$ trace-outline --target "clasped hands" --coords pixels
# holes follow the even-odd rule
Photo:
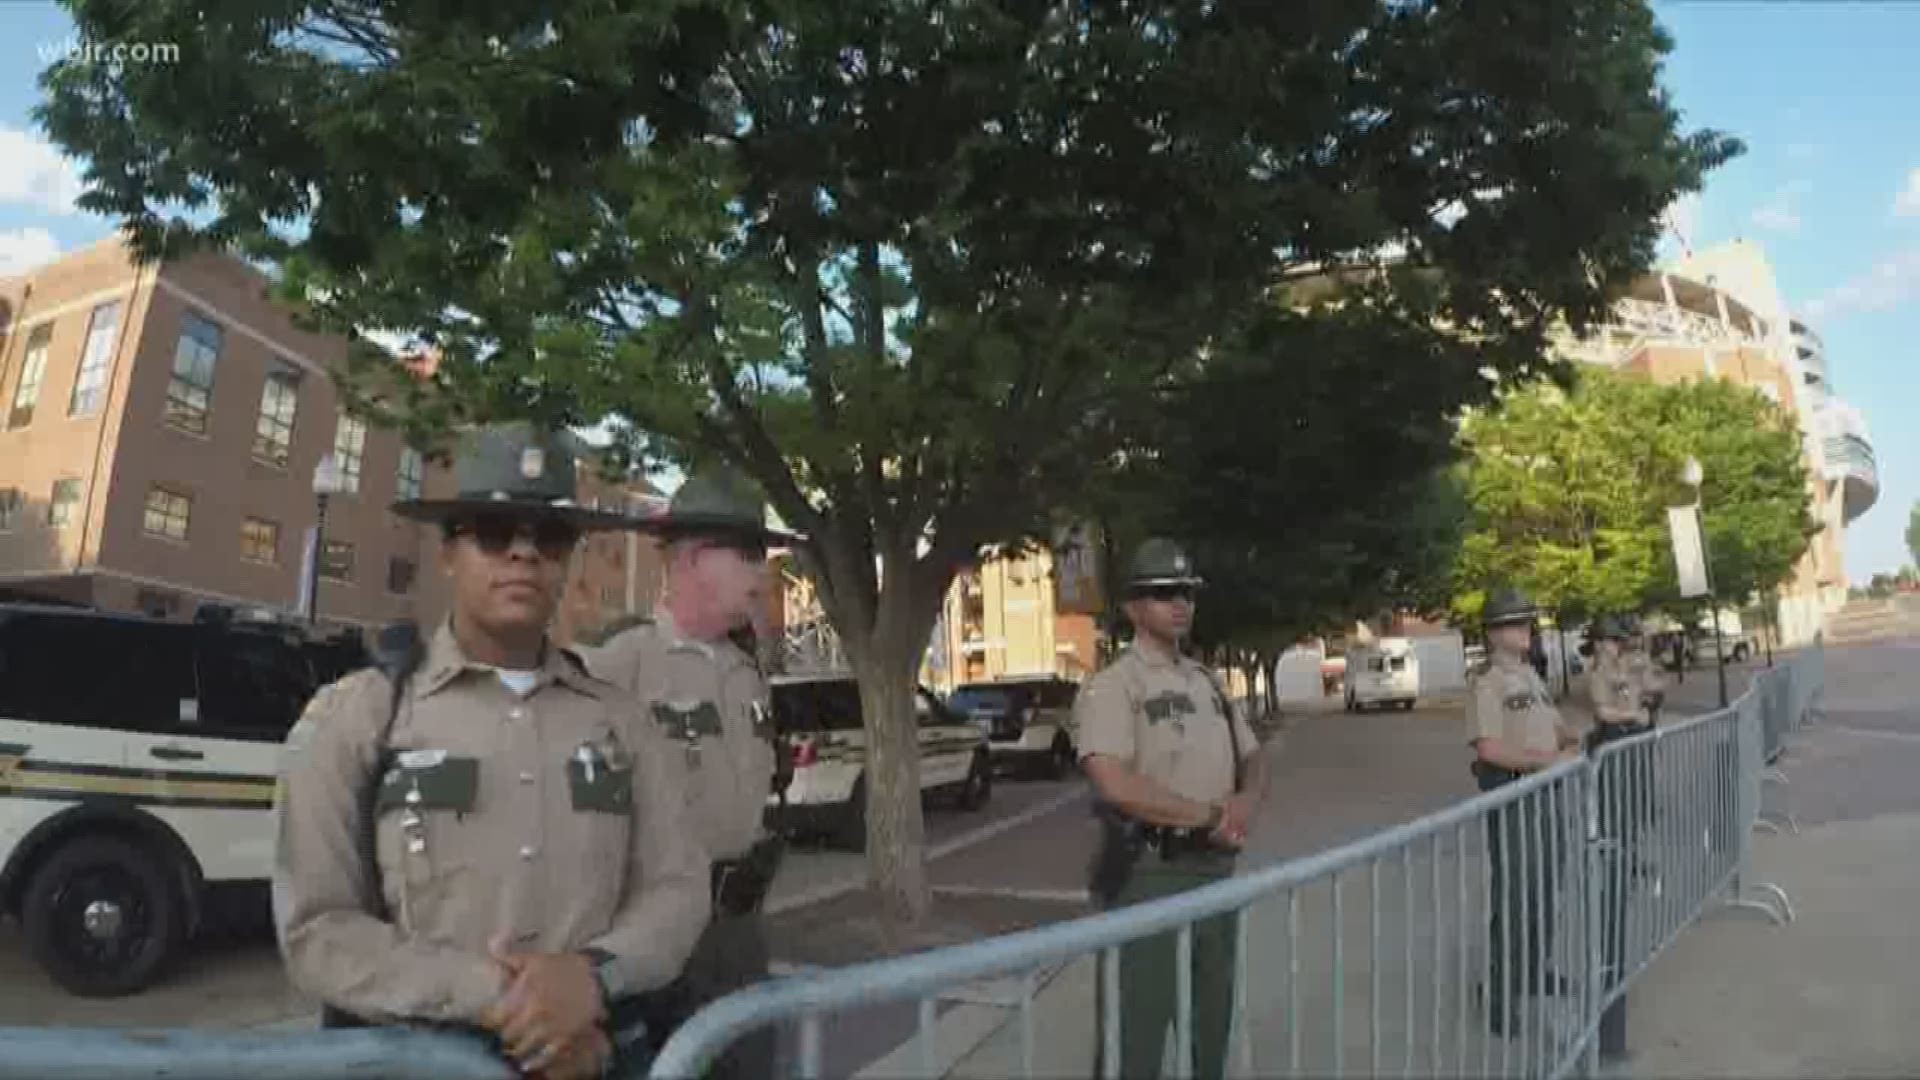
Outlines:
[[[607,1015],[599,984],[588,958],[576,953],[509,952],[503,939],[496,938],[489,946],[489,956],[501,974],[504,991],[501,997],[481,1015],[480,1025],[497,1036],[507,1057],[526,1074],[539,1080],[591,1080],[602,1076],[612,1053],[611,1041],[601,1026]]]

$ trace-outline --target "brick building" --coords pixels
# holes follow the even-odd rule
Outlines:
[[[207,252],[159,266],[136,266],[119,240],[113,238],[28,274],[0,281],[0,595],[58,600],[184,619],[207,600],[292,614],[300,609],[316,507],[312,478],[323,454],[334,453],[347,490],[329,499],[317,610],[323,623],[366,627],[404,616],[431,623],[444,613],[445,595],[433,531],[392,515],[387,505],[411,491],[448,491],[452,476],[391,432],[344,414],[330,376],[346,360],[345,340],[302,332],[269,296],[269,278],[237,258]],[[563,638],[627,611],[649,609],[659,589],[658,561],[651,540],[610,534],[585,542],[561,607]],[[635,508],[650,490],[607,484],[583,475],[582,501]]]

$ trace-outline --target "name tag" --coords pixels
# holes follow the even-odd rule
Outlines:
[[[650,708],[654,719],[670,737],[691,741],[706,737],[718,737],[723,731],[719,710],[710,700],[694,703],[679,703],[657,702]]]
[[[425,757],[415,757],[413,761],[429,764],[408,764],[407,755],[417,751],[402,751],[395,757],[395,765],[384,774],[376,802],[377,811],[384,812],[395,809],[470,811],[476,804],[478,781],[478,760],[470,757],[448,755],[443,751],[432,751]]]
[[[1142,704],[1143,711],[1150,723],[1176,719],[1196,712],[1193,701],[1187,694],[1180,692],[1167,692],[1145,700]]]

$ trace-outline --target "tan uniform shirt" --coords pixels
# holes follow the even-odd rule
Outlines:
[[[1647,686],[1644,672],[1636,668],[1631,659],[1624,655],[1610,659],[1602,657],[1597,660],[1589,676],[1589,697],[1598,722],[1644,723],[1648,719],[1642,703],[1642,695]],[[1631,713],[1631,719],[1619,718],[1619,712]],[[1602,713],[1613,713],[1612,719]]]
[[[593,671],[638,697],[644,712],[679,751],[676,757],[686,765],[686,789],[698,833],[706,850],[716,859],[740,858],[763,834],[762,824],[775,770],[768,688],[754,660],[729,641],[705,642],[684,638],[663,611],[652,622],[621,632],[600,648],[581,651]]]
[[[274,904],[280,942],[293,983],[314,997],[374,1022],[404,1019],[474,1022],[504,987],[486,953],[498,935],[510,951],[560,952],[595,946],[613,954],[612,988],[625,995],[664,985],[680,971],[709,917],[709,868],[686,820],[685,797],[673,754],[623,691],[584,674],[552,647],[533,691],[524,697],[502,684],[494,669],[467,661],[444,625],[411,680],[391,733],[392,767],[377,777],[374,745],[388,712],[389,682],[375,670],[354,673],[318,693],[289,737],[279,798]],[[390,922],[377,919],[362,906],[361,783],[378,780],[377,864]]]
[[[1183,798],[1206,803],[1220,802],[1233,794],[1236,766],[1234,747],[1236,738],[1243,759],[1259,751],[1258,737],[1240,715],[1224,716],[1214,680],[1203,666],[1185,657],[1163,658],[1132,646],[1113,663],[1090,679],[1077,696],[1074,707],[1082,756],[1105,755],[1120,760]]]
[[[1558,750],[1560,715],[1538,675],[1524,657],[1511,659],[1501,655],[1493,658],[1486,670],[1474,680],[1468,701],[1467,718],[1469,743],[1490,737],[1509,747],[1522,750],[1552,752]]]

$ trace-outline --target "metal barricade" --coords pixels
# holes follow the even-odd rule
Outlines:
[[[1203,999],[1225,996],[1233,1072],[1245,1075],[1402,1075],[1563,1074],[1577,1062],[1591,985],[1584,859],[1590,767],[1576,760],[1355,843],[1139,905],[981,942],[762,984],[714,1003],[681,1027],[654,1063],[653,1077],[696,1077],[734,1040],[760,1027],[792,1021],[797,1029],[796,1076],[821,1077],[828,1016],[890,1002],[917,1003],[916,1058],[923,1074],[939,1076],[934,1036],[941,992],[991,978],[1018,981],[1018,1071],[1035,1076],[1041,972],[1097,956],[1091,979],[1053,981],[1048,992],[1072,994],[1066,1010],[1101,1013],[1080,1059],[1062,1074],[1120,1076],[1131,1048],[1156,1041],[1122,1025],[1122,997],[1171,992],[1170,1025],[1174,1075],[1194,1075],[1201,1060],[1223,1056],[1229,1046],[1207,1046],[1199,1033],[1221,1031]],[[1219,917],[1230,919],[1232,994],[1197,985],[1192,961]],[[1173,951],[1173,987],[1130,984],[1125,971],[1152,947]],[[1488,1014],[1504,1005],[1512,1015],[1499,1033],[1489,1030]],[[1126,1061],[1126,1075],[1138,1075],[1136,1058]]]
[[[999,1075],[1119,1076],[1151,1071],[1155,1052],[1173,1057],[1173,1074],[1560,1077],[1593,1066],[1601,1015],[1696,918],[1723,905],[1758,909],[1779,923],[1793,918],[1785,893],[1746,879],[1769,753],[1801,729],[1819,698],[1824,668],[1816,651],[1762,673],[1730,709],[1681,720],[1336,849],[1094,916],[939,950],[767,982],[708,1005],[674,1034],[650,1072],[662,1080],[694,1077],[748,1031],[790,1025],[798,1036],[794,1072],[809,1079],[825,1074],[827,1021],[864,1008],[911,1002],[913,1058],[923,1076],[945,1072],[935,1040],[943,996],[992,978],[1017,986],[1007,1057],[990,1070]],[[0,1028],[0,1078],[124,1080],[168,1076],[278,1080],[348,1080],[363,1077],[498,1080],[514,1073],[473,1037],[424,1031],[156,1032]],[[1165,997],[1160,1016],[1141,1028],[1142,997]],[[1142,981],[1141,974],[1171,971],[1170,984]]]

